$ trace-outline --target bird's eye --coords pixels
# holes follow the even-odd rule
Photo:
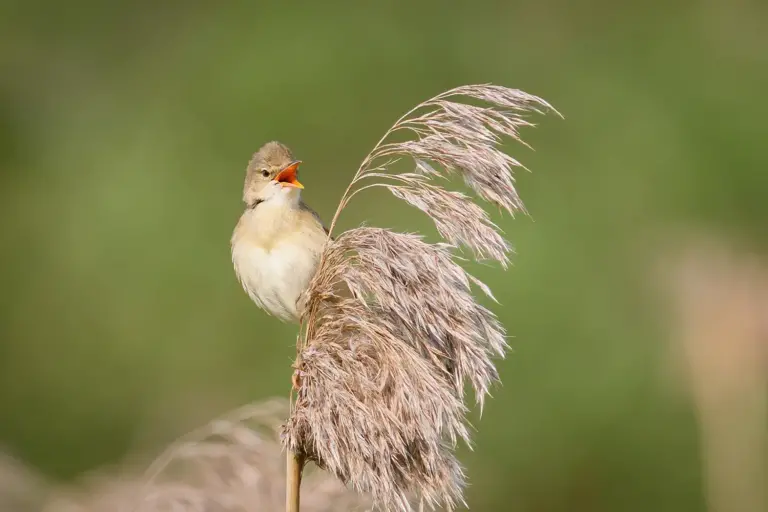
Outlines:
[[[263,177],[268,177],[270,173],[269,170],[265,169],[262,169],[261,173]]]

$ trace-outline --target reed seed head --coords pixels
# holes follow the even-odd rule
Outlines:
[[[526,113],[554,111],[544,100],[520,91],[491,85],[457,87],[419,105],[398,121],[366,158],[353,179],[331,223],[331,231],[339,215],[352,197],[368,188],[381,187],[430,216],[445,242],[432,244],[415,235],[362,226],[329,238],[317,272],[303,298],[305,327],[296,368],[301,382],[294,408],[282,434],[285,446],[322,466],[361,493],[369,493],[381,509],[409,511],[415,503],[450,510],[463,503],[464,473],[453,452],[458,441],[470,442],[463,388],[469,382],[480,406],[498,376],[493,359],[505,355],[505,331],[493,313],[476,301],[475,289],[492,298],[490,289],[459,266],[454,250],[465,246],[479,260],[494,260],[506,267],[511,248],[483,208],[471,196],[438,185],[438,179],[458,174],[478,198],[497,205],[511,213],[526,211],[515,189],[512,169],[522,165],[499,148],[505,137],[520,142],[519,128],[532,125],[525,118]],[[410,158],[416,168],[411,172],[394,173],[392,163]],[[406,141],[389,142],[396,131],[411,135]],[[461,97],[482,105],[458,101]]]

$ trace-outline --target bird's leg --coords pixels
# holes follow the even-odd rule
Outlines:
[[[306,303],[307,305],[307,300],[306,293],[301,293],[295,302],[296,309],[299,313],[299,323],[303,325],[307,311],[305,309]],[[297,343],[300,341],[297,339]]]
[[[297,368],[293,373],[292,378],[292,384],[293,388],[297,391],[299,391],[301,386],[301,381],[300,372]]]
[[[301,334],[299,334],[296,341],[297,345],[297,358],[292,367],[294,371],[292,375],[292,385],[294,390],[299,391],[301,386],[301,373],[300,369],[301,361],[301,355],[298,349],[300,345],[301,339]]]

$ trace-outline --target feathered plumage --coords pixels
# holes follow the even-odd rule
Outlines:
[[[254,156],[247,169],[243,197],[246,207],[231,238],[232,260],[237,276],[245,290],[256,305],[284,321],[298,322],[300,315],[299,298],[306,289],[316,270],[327,233],[318,215],[301,200],[300,194],[303,187],[297,180],[297,164],[287,147],[277,142],[270,142],[263,146]]]

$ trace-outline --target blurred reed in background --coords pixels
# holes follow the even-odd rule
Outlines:
[[[46,512],[149,512],[172,511],[199,512],[268,512],[282,510],[285,498],[285,460],[277,433],[289,410],[287,400],[274,399],[241,407],[187,434],[172,444],[144,471],[126,466],[93,472],[74,485],[59,486],[53,485],[9,458],[0,461],[1,481],[8,488],[0,487],[0,503],[4,512],[23,512],[35,510]],[[370,500],[347,489],[330,475],[313,468],[307,468],[303,484],[302,510],[317,512],[341,510],[360,511],[370,510]]]

